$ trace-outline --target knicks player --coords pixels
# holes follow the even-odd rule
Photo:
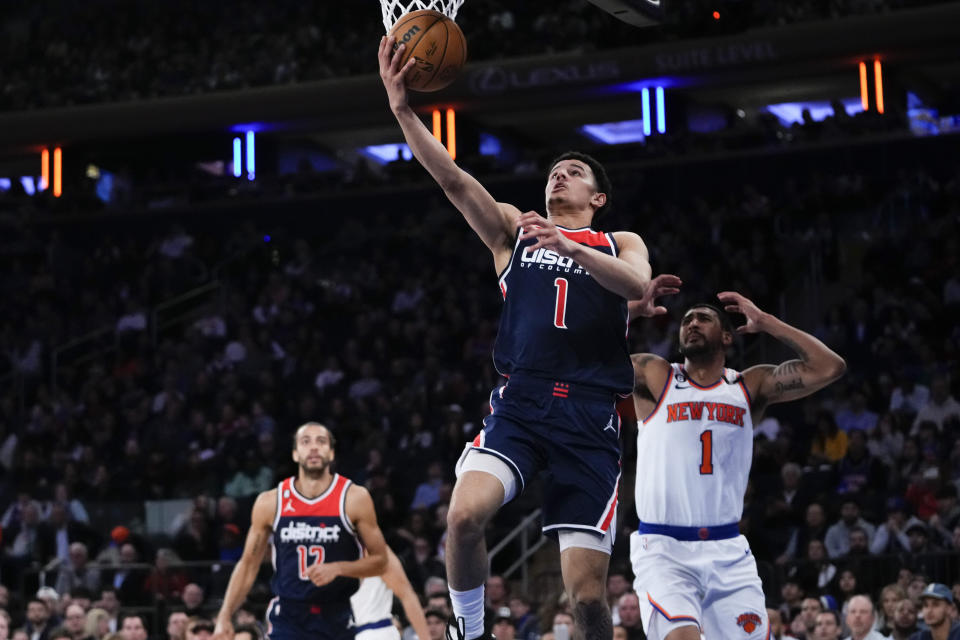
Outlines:
[[[294,438],[293,460],[299,465],[298,475],[283,480],[277,488],[260,494],[254,504],[250,527],[241,559],[234,568],[217,619],[214,640],[233,640],[232,615],[247,596],[267,551],[271,547],[275,573],[271,582],[275,597],[267,607],[268,637],[272,640],[348,640],[354,637],[350,598],[358,590],[359,578],[381,574],[386,569],[388,553],[369,492],[331,470],[334,457],[334,437],[328,427],[310,421],[297,429]]]
[[[504,303],[493,359],[499,371],[510,379],[507,385],[494,391],[482,434],[463,452],[448,514],[447,568],[454,614],[466,640],[483,636],[484,584],[488,568],[484,529],[498,508],[518,494],[540,471],[545,471],[544,532],[558,536],[561,552],[561,572],[582,638],[609,640],[613,632],[605,595],[606,572],[612,547],[619,473],[619,419],[614,408],[617,396],[630,394],[634,383],[626,341],[627,299],[641,299],[649,286],[651,271],[646,247],[638,235],[626,232],[602,233],[590,229],[595,215],[607,207],[611,187],[602,166],[591,157],[570,151],[551,164],[545,190],[547,218],[496,201],[476,179],[460,169],[409,106],[403,77],[415,60],[400,66],[401,47],[392,55],[393,38],[383,38],[379,52],[380,72],[393,112],[412,151],[491,252]]]
[[[725,312],[710,304],[697,304],[687,310],[681,321],[679,338],[684,364],[672,364],[653,354],[634,354],[635,386],[634,399],[638,416],[647,416],[638,425],[636,505],[640,523],[637,532],[631,535],[631,556],[646,634],[652,640],[699,640],[701,632],[707,640],[769,638],[764,597],[754,558],[738,528],[753,452],[753,428],[768,405],[806,397],[840,377],[845,372],[845,361],[816,338],[764,312],[744,296],[732,291],[718,294],[727,311],[743,314],[747,320],[737,333],[768,333],[795,351],[798,357],[778,365],[756,365],[741,373],[725,367],[725,351],[732,343],[733,331]]]
[[[400,640],[400,633],[393,624],[392,614],[394,595],[399,599],[409,623],[420,640],[427,640],[429,634],[425,615],[418,596],[411,585],[399,560],[391,549],[387,546],[387,569],[379,576],[366,577],[361,581],[359,590],[350,598],[354,619],[355,640]]]

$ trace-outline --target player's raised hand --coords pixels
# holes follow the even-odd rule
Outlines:
[[[307,578],[318,587],[324,586],[340,576],[339,563],[335,562],[327,563],[317,562],[307,568],[306,573]]]
[[[541,216],[536,211],[529,211],[520,215],[516,224],[522,229],[521,240],[536,238],[537,242],[527,249],[531,251],[544,247],[550,249],[563,256],[567,256],[576,243],[574,243],[563,235],[552,221]]]
[[[380,44],[378,54],[380,76],[386,89],[391,109],[395,110],[407,104],[407,91],[405,83],[405,77],[407,73],[416,63],[416,59],[412,55],[405,64],[401,63],[406,44],[401,44],[394,50],[395,36],[382,36]]]
[[[637,317],[652,317],[667,313],[667,308],[656,305],[656,299],[663,296],[677,294],[682,283],[680,277],[670,274],[661,274],[652,279],[642,299],[628,302],[629,316],[631,320]]]
[[[230,618],[222,619],[218,616],[213,635],[211,636],[211,640],[233,640],[234,636],[234,627]]]
[[[758,333],[764,330],[761,325],[767,314],[761,310],[750,300],[739,293],[730,291],[721,292],[717,295],[718,299],[724,304],[724,309],[728,312],[738,313],[744,315],[747,321],[745,325],[736,328],[738,334]]]

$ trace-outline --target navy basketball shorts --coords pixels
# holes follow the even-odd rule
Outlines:
[[[506,384],[491,393],[491,414],[485,418],[483,430],[469,446],[464,455],[486,454],[500,459],[512,470],[518,484],[517,496],[537,473],[544,472],[543,532],[554,537],[560,532],[584,532],[612,540],[612,532],[615,528],[617,496],[620,473],[619,416],[616,411],[614,393],[596,388],[515,375]]]
[[[267,637],[271,640],[353,640],[355,634],[352,624],[352,611],[349,601],[342,603],[326,603],[319,605],[293,600],[274,598],[268,605],[266,614],[267,624]]]

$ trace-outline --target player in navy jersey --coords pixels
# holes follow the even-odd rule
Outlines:
[[[633,378],[626,340],[628,299],[643,299],[652,276],[646,246],[637,234],[626,232],[604,233],[591,229],[595,215],[608,207],[611,188],[602,164],[584,154],[569,151],[550,165],[545,191],[547,218],[495,200],[477,180],[460,169],[409,106],[403,77],[415,61],[401,67],[402,44],[393,54],[394,38],[383,38],[379,52],[380,71],[393,112],[412,151],[491,252],[504,303],[494,354],[495,366],[510,381],[491,395],[491,414],[485,419],[483,432],[463,452],[449,510],[446,561],[453,608],[460,634],[468,640],[483,636],[483,587],[487,571],[484,527],[500,507],[515,496],[540,472],[545,472],[543,531],[559,538],[562,576],[572,602],[580,638],[609,640],[613,632],[605,597],[606,572],[613,543],[619,474],[619,418],[615,409],[616,397],[632,392]]]
[[[353,638],[350,598],[358,589],[359,578],[382,574],[387,568],[387,548],[377,522],[372,499],[367,491],[331,470],[335,440],[329,429],[319,423],[308,422],[295,432],[293,458],[299,467],[298,476],[284,479],[277,488],[261,493],[256,500],[242,557],[233,570],[217,620],[215,640],[233,640],[232,615],[247,596],[268,548],[272,548],[275,573],[272,581],[273,599],[267,608],[268,636],[271,640],[345,640]]]

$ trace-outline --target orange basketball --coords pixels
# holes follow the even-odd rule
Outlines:
[[[467,49],[465,39],[461,30],[454,21],[441,13],[431,10],[418,10],[402,15],[388,34],[396,37],[395,48],[402,44],[406,44],[402,63],[406,63],[411,55],[415,57],[416,63],[406,76],[406,84],[409,89],[426,92],[437,91],[449,85],[466,62]]]

